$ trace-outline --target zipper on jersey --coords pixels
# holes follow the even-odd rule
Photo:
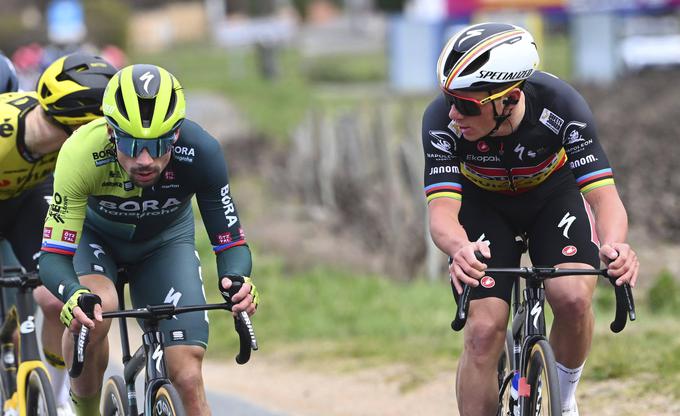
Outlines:
[[[499,155],[503,164],[507,174],[510,187],[513,192],[517,191],[513,178],[511,171],[511,168],[508,163],[507,159],[504,155],[504,151],[505,137],[501,137],[500,140]]]

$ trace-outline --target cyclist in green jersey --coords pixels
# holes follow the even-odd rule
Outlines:
[[[116,70],[111,64],[99,57],[89,54],[76,53],[57,59],[40,75],[36,92],[15,92],[0,95],[0,236],[3,240],[3,261],[7,266],[13,260],[29,271],[36,271],[40,251],[42,227],[52,193],[52,175],[59,149],[70,133],[81,125],[102,116],[101,105],[104,89]],[[58,406],[65,410],[71,408],[66,375],[61,350],[61,334],[63,330],[59,317],[63,303],[42,286],[34,291],[36,301],[40,306],[45,317],[41,335],[43,350]],[[10,289],[5,289],[5,307],[15,301]],[[10,75],[6,84],[16,88],[16,78]]]
[[[40,267],[41,278],[52,293],[65,302],[61,315],[62,321],[73,332],[83,324],[91,328],[87,362],[80,377],[71,381],[72,398],[78,415],[97,415],[103,375],[107,364],[109,320],[102,321],[101,312],[117,308],[118,267],[126,267],[134,307],[171,302],[177,306],[205,303],[200,265],[195,246],[191,198],[195,195],[216,257],[220,291],[225,293],[234,277],[244,280],[243,288],[232,298],[234,314],[244,310],[253,315],[258,302],[258,294],[251,280],[251,256],[230,190],[225,161],[219,143],[196,123],[185,118],[184,92],[176,78],[164,69],[153,65],[133,65],[120,70],[108,84],[103,101],[104,118],[89,123],[74,133],[62,148],[56,165],[53,200],[45,222]],[[208,340],[208,315],[197,311],[161,322],[160,327],[169,345],[165,353],[171,380],[178,390],[188,414],[205,415],[210,413],[204,392],[201,367]],[[95,306],[95,319],[89,319],[78,306],[80,297],[90,293],[100,296],[102,304]],[[64,351],[73,351],[73,338],[64,336]]]

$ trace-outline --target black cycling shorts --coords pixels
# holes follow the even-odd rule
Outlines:
[[[485,261],[488,267],[519,267],[524,244],[518,244],[522,237],[526,240],[532,265],[550,267],[564,263],[583,263],[599,268],[599,245],[590,208],[573,181],[564,181],[561,185],[548,194],[542,195],[530,192],[516,196],[512,196],[483,192],[467,191],[475,185],[466,182],[459,219],[471,241],[482,240],[490,242],[491,258]],[[501,298],[510,303],[514,277],[490,275],[491,279],[484,279],[479,286],[471,290],[471,299],[491,297]]]
[[[48,201],[52,198],[53,178],[50,174],[45,180],[35,187],[25,191],[15,198],[0,201],[0,236],[8,241],[14,253],[22,266],[28,271],[33,271],[37,269],[38,257],[41,247],[43,226],[49,206]]]

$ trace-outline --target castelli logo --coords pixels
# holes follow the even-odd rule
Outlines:
[[[577,253],[577,249],[575,246],[571,245],[567,246],[565,246],[562,250],[562,254],[565,256],[572,256],[576,254]]]
[[[479,141],[477,144],[477,150],[481,152],[488,152],[489,150],[490,149],[488,144],[484,141]]]
[[[484,276],[480,281],[481,286],[485,287],[486,288],[491,288],[495,286],[495,281],[492,277],[488,276]]]

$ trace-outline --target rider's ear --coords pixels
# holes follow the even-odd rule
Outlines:
[[[110,142],[115,144],[115,140],[113,132],[113,129],[107,123],[107,132],[109,136],[109,140]]]
[[[507,96],[502,100],[502,104],[505,105],[513,105],[518,103],[521,94],[521,90],[518,88],[514,88],[513,90],[509,92]]]

